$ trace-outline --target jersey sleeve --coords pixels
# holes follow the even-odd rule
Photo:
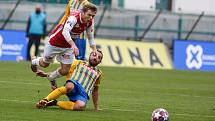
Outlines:
[[[77,20],[75,16],[72,16],[68,17],[68,18],[65,24],[63,29],[62,34],[67,42],[71,41],[72,38],[71,37],[70,32],[73,28],[74,26],[77,22]]]
[[[94,18],[93,20],[91,26],[89,26],[86,30],[87,35],[89,44],[91,45],[89,46],[96,45],[94,38]]]
[[[99,72],[100,74],[95,83],[94,86],[100,86],[100,84],[102,77],[102,73],[99,69]]]
[[[77,66],[81,61],[79,60],[77,60],[73,62],[68,73],[66,77],[66,80],[69,80],[71,77],[74,71]]]

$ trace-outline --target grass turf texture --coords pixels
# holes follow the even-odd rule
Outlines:
[[[43,109],[36,109],[35,105],[38,100],[44,98],[50,91],[49,82],[44,78],[37,77],[30,71],[30,63],[26,62],[0,62],[0,121],[70,121],[145,121],[149,121],[151,113],[155,108],[161,107],[166,109],[170,115],[170,121],[215,121],[215,72],[192,72],[186,71],[164,70],[143,69],[129,68],[124,68],[102,67],[101,68],[104,74],[103,82],[101,83],[100,94],[100,107],[102,111],[97,112],[93,110],[93,106],[91,101],[88,102],[86,111],[79,112],[63,110],[56,107],[51,107]],[[58,85],[64,85],[64,77],[58,80]],[[45,71],[53,70],[60,65],[53,65]],[[64,96],[59,99],[65,100],[68,99]]]

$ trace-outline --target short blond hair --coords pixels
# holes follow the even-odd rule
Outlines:
[[[97,6],[91,3],[87,3],[89,4],[85,4],[83,7],[83,12],[85,12],[89,10],[91,10],[93,12],[97,12]]]

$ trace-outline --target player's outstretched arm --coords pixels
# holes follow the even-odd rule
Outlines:
[[[49,74],[41,70],[39,70],[36,72],[36,76],[45,77],[49,76],[47,75]]]
[[[74,26],[77,22],[77,20],[74,16],[70,16],[66,22],[64,26],[64,28],[62,32],[62,34],[67,42],[70,44],[73,51],[73,52],[76,56],[79,55],[79,51],[77,47],[72,39],[71,35],[70,34],[71,29],[72,30]]]
[[[97,51],[95,39],[94,41],[94,28],[93,24],[94,26],[94,22],[91,26],[86,29],[86,31],[88,39],[89,44],[93,51]]]
[[[98,102],[99,100],[99,90],[98,92],[99,86],[94,86],[92,93],[92,97],[95,110],[98,111],[99,110],[99,106]]]

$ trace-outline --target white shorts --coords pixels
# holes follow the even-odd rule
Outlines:
[[[48,42],[46,42],[44,50],[43,61],[47,63],[53,63],[56,56],[57,61],[62,63],[65,64],[71,64],[73,61],[74,56],[73,51],[71,48],[62,48],[54,46],[53,46]]]

